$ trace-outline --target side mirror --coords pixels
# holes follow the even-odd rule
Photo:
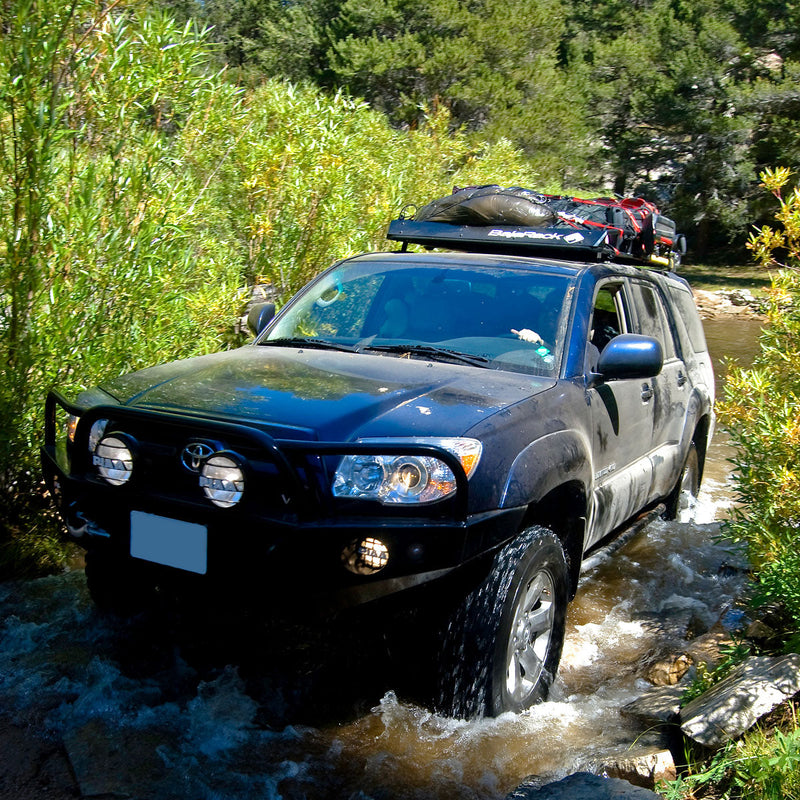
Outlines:
[[[654,338],[636,334],[621,334],[612,339],[603,350],[598,361],[594,383],[604,380],[625,379],[643,379],[653,377],[659,374],[663,365],[663,352],[660,342]]]
[[[256,336],[261,333],[268,324],[275,316],[275,307],[274,303],[257,303],[250,308],[247,318],[247,325],[251,332]]]

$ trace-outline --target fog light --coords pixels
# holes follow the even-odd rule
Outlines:
[[[133,456],[126,442],[114,435],[110,435],[101,439],[93,453],[93,463],[101,477],[105,479],[109,484],[117,486],[124,484],[130,479],[133,467]]]
[[[372,575],[384,568],[388,562],[389,555],[387,546],[380,540],[370,537],[354,541],[343,550],[342,561],[347,569],[357,575]]]
[[[239,463],[227,455],[217,454],[206,459],[201,469],[199,483],[207,497],[217,506],[223,508],[229,508],[238,503],[242,498],[244,486],[244,473]]]

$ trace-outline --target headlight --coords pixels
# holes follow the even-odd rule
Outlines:
[[[131,478],[133,467],[133,456],[127,442],[115,435],[111,435],[101,438],[94,451],[92,460],[99,473],[109,484],[117,486],[125,484]]]
[[[199,483],[207,497],[217,506],[223,508],[228,508],[233,506],[241,500],[244,489],[244,473],[239,463],[228,455],[216,454],[206,459],[200,471]]]
[[[343,458],[335,474],[332,490],[334,496],[373,500],[385,504],[401,504],[428,503],[441,500],[453,494],[456,489],[456,478],[449,466],[437,457],[425,455],[350,455]],[[402,445],[406,443],[439,446],[454,454],[460,461],[468,478],[479,462],[482,447],[480,441],[463,438],[414,438],[401,440],[365,439],[361,443]]]

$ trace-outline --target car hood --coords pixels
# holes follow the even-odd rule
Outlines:
[[[347,442],[364,436],[461,436],[490,416],[552,386],[556,381],[524,374],[380,355],[249,345],[237,350],[175,362],[125,375],[100,387],[123,405],[186,412],[259,424],[278,437]]]

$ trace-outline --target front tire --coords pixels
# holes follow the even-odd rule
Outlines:
[[[558,538],[546,528],[534,527],[527,529],[497,553],[487,577],[469,593],[450,618],[444,637],[443,655],[440,664],[440,706],[442,711],[457,717],[495,716],[504,712],[518,713],[545,699],[557,669],[562,649],[569,592],[568,568],[564,551]]]

